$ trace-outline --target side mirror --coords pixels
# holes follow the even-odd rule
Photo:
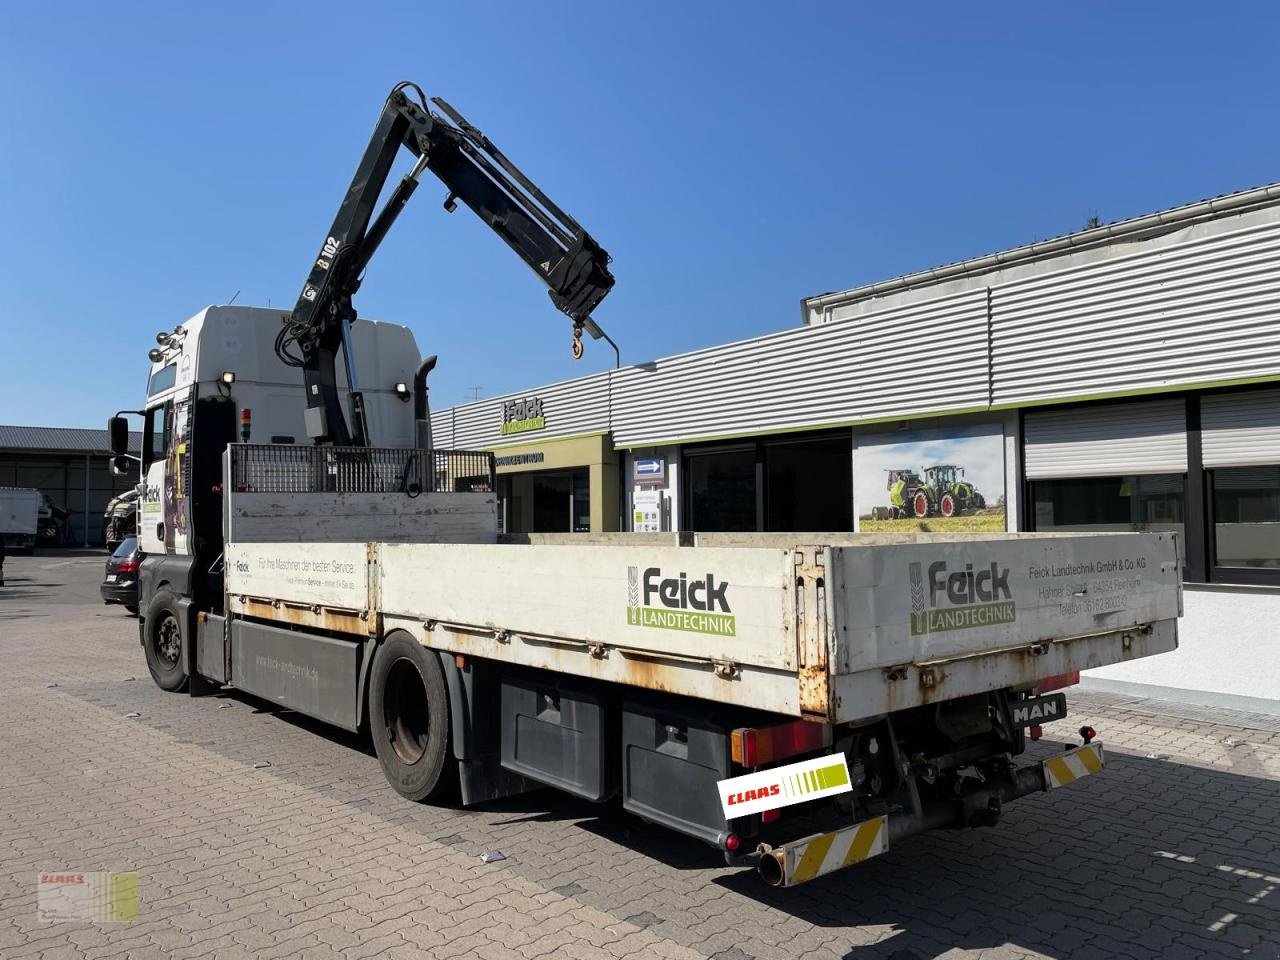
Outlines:
[[[129,431],[128,422],[123,416],[115,415],[108,420],[109,445],[111,453],[118,458],[127,454],[129,445]]]

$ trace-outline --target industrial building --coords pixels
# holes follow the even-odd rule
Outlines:
[[[134,486],[130,478],[115,476],[111,473],[107,431],[100,429],[0,425],[0,486],[35,488],[46,496],[53,509],[57,532],[39,542],[43,546],[101,546],[103,542],[103,511],[110,498]],[[130,440],[134,453],[141,449],[141,434],[132,434]]]
[[[508,532],[586,530],[808,531],[817,530],[1173,530],[1181,533],[1187,591],[1179,652],[1098,671],[1093,686],[1217,702],[1280,713],[1280,354],[1280,184],[1272,184],[853,289],[805,298],[797,328],[437,411],[432,419],[438,446],[492,449],[497,455],[503,525]]]

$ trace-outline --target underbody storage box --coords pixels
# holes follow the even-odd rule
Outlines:
[[[505,677],[501,685],[502,765],[507,770],[593,801],[604,800],[613,794],[615,788],[607,755],[610,724],[609,710],[598,694],[561,677],[531,673]]]
[[[690,704],[660,698],[624,702],[622,713],[622,747],[623,805],[628,812],[718,845],[728,828],[720,802],[717,782],[729,776],[729,740],[726,729],[709,718],[706,710],[690,710]]]

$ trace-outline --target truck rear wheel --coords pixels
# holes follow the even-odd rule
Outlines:
[[[188,678],[183,669],[181,651],[182,644],[177,599],[170,590],[160,590],[156,594],[148,608],[143,629],[143,646],[148,667],[154,681],[161,689],[172,692],[180,691],[186,687]]]
[[[445,678],[437,655],[405,632],[394,632],[375,651],[370,673],[369,726],[375,749],[386,779],[396,791],[410,800],[419,801],[441,797],[451,788],[457,766],[451,762],[449,710]]]

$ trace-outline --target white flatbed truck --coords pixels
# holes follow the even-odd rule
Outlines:
[[[40,491],[33,488],[0,487],[0,536],[8,547],[21,552],[29,553],[33,551],[37,535],[38,519],[42,498]]]
[[[790,886],[858,862],[928,828],[994,825],[1004,803],[1096,773],[1104,764],[1102,744],[1082,729],[1083,742],[1045,761],[1019,764],[1030,730],[1066,714],[1060,689],[1085,669],[1173,650],[1182,603],[1178,546],[1174,534],[1051,535],[655,534],[499,536],[492,454],[434,449],[429,437],[425,362],[406,328],[355,319],[348,299],[337,296],[338,331],[302,322],[311,307],[287,312],[236,306],[210,307],[157,339],[142,416],[140,638],[151,674],[161,688],[198,694],[226,685],[371,738],[388,782],[405,797],[427,801],[457,790],[468,805],[546,785],[595,801],[619,799],[624,809],[721,849],[731,862],[754,863],[767,883]],[[822,756],[843,761],[849,787],[836,799],[844,825],[824,833],[788,837],[793,815],[827,799],[731,817],[719,790],[724,780]],[[576,230],[562,255],[589,258],[552,297],[576,322],[607,292],[604,254]],[[363,267],[365,223],[332,232],[319,260]],[[109,423],[118,470],[129,470],[126,421],[118,415]],[[313,273],[299,303],[335,302]],[[393,92],[386,111],[427,124]],[[381,123],[374,135],[409,144],[409,134]],[[352,190],[381,189],[362,164]],[[540,275],[565,277],[550,260]],[[451,191],[459,176],[444,163]]]

